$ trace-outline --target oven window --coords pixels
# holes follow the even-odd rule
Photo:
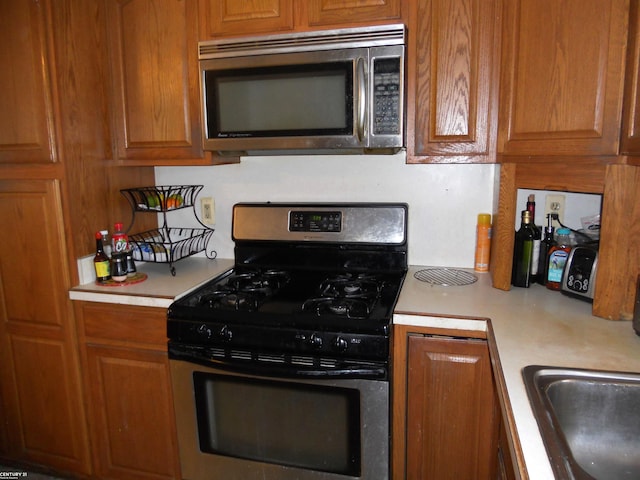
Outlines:
[[[329,387],[310,384],[252,379],[199,372],[194,372],[194,382],[200,451],[270,463],[354,476],[360,476],[360,392],[354,389]]]
[[[349,61],[320,64],[261,67],[236,70],[206,71],[204,77],[207,108],[207,129],[209,138],[320,135],[336,134],[351,135],[353,127],[353,63]]]

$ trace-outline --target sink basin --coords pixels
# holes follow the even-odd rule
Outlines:
[[[528,366],[523,369],[524,382],[556,479],[588,479],[607,480],[640,479],[640,374],[538,366]]]

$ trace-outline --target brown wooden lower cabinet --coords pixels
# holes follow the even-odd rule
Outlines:
[[[103,479],[125,480],[178,479],[180,475],[172,394],[166,346],[166,310],[161,308],[126,306],[85,302],[76,302],[88,405],[89,422],[95,477]]]
[[[516,476],[514,468],[513,459],[509,446],[506,430],[504,422],[501,422],[498,450],[498,462],[496,478],[498,480],[516,480]]]
[[[68,298],[67,247],[63,244],[64,234],[60,186],[59,180],[0,180],[0,224],[11,227],[12,234],[4,240],[0,256],[0,456],[10,462],[37,464],[70,474],[84,476],[90,472],[90,457],[81,382],[81,373],[76,346],[75,327]]]
[[[495,479],[497,465],[499,415],[486,339],[449,337],[433,334],[433,329],[424,330],[418,327],[396,326],[394,330],[393,405],[393,480],[450,479]]]

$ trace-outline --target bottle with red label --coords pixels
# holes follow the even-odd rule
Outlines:
[[[112,236],[112,250],[113,254],[122,253],[128,252],[129,248],[129,243],[127,234],[124,231],[122,223],[114,223],[114,232]]]

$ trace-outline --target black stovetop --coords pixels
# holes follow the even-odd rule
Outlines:
[[[213,280],[174,303],[169,309],[169,320],[177,320],[280,327],[312,328],[323,331],[332,330],[339,332],[387,333],[392,312],[405,272],[376,273],[316,270],[294,270],[268,269],[240,266]]]
[[[260,291],[258,301],[233,298],[230,302],[219,303],[217,297],[220,291],[233,297],[237,296],[235,287],[238,279],[256,271],[241,267],[222,275],[171,305],[168,311],[167,334],[171,344],[187,345],[194,349],[212,352],[216,349],[225,349],[227,357],[233,351],[239,351],[302,355],[325,356],[333,358],[353,358],[388,361],[391,317],[404,277],[404,272],[377,273],[314,271],[290,271],[282,284],[273,287],[256,284],[252,287]],[[338,285],[327,283],[327,279],[337,279]],[[366,303],[360,304],[360,293],[366,297]],[[356,306],[349,305],[355,296]],[[325,304],[325,299],[332,303],[330,307]]]

